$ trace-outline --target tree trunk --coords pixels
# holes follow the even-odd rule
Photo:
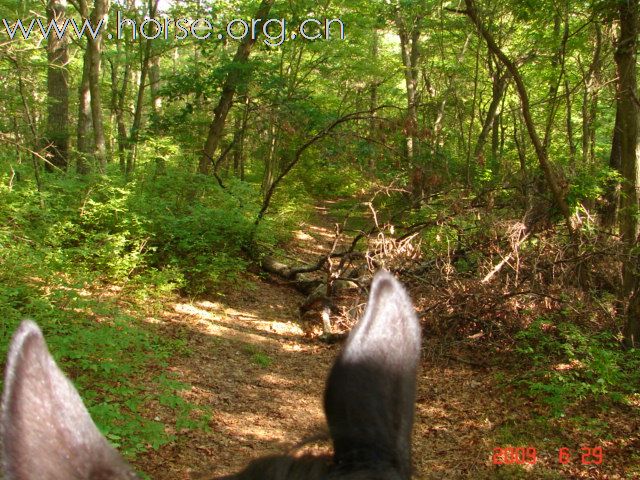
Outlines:
[[[588,72],[584,76],[584,87],[582,113],[583,118],[582,133],[582,160],[585,165],[590,161],[595,164],[595,122],[597,110],[599,82],[600,82],[602,37],[600,24],[596,21],[594,24],[595,37],[594,52]]]
[[[91,113],[93,126],[95,154],[98,161],[99,168],[103,173],[106,168],[106,143],[104,129],[102,109],[102,103],[100,86],[101,63],[103,40],[101,33],[94,39],[89,35],[87,35],[89,54],[89,80]],[[106,21],[106,17],[109,7],[109,0],[94,0],[94,8],[91,15],[91,22],[96,27],[102,20]]]
[[[276,115],[273,113],[273,119],[268,132],[268,151],[265,160],[265,168],[261,188],[264,197],[266,196],[272,185],[277,174],[276,170],[277,160],[276,154],[277,146],[277,128]]]
[[[140,130],[142,126],[142,116],[144,108],[144,98],[149,64],[151,44],[152,40],[146,38],[138,83],[138,89],[136,97],[136,102],[134,110],[133,120],[130,128],[128,138],[125,144],[124,150],[126,155],[125,175],[129,175],[134,171],[135,165],[135,148],[138,142]]]
[[[496,43],[489,31],[485,28],[479,17],[473,0],[465,0],[467,14],[478,30],[480,35],[485,39],[490,50],[496,55],[509,71],[514,80],[521,103],[523,118],[541,168],[552,193],[553,197],[563,216],[569,233],[573,240],[577,241],[577,232],[572,222],[571,213],[562,189],[552,169],[547,152],[539,136],[534,124],[530,109],[530,104],[527,89],[517,67],[504,53]]]
[[[529,209],[531,205],[530,192],[528,181],[528,177],[526,155],[526,150],[524,134],[520,133],[521,129],[520,114],[515,111],[512,112],[513,128],[513,140],[517,150],[520,167],[521,183],[521,191],[524,202],[525,209]]]
[[[558,92],[562,75],[562,72],[555,77],[557,78],[552,78],[549,85],[548,98],[548,108],[544,136],[542,140],[542,144],[545,150],[549,147],[551,141],[555,115],[559,105],[558,98]],[[567,37],[563,37],[562,41],[559,41],[560,33],[561,19],[560,12],[556,10],[553,17],[553,34],[554,42],[557,46],[557,51],[551,57],[550,63],[552,73],[555,74],[558,66],[561,62],[564,63],[564,46],[566,45]],[[568,29],[565,27],[565,35],[568,35]]]
[[[152,109],[153,113],[157,115],[160,111],[162,103],[161,98],[159,93],[160,87],[160,55],[154,55],[150,60],[149,74],[150,84],[151,101]]]
[[[627,314],[627,320],[624,331],[624,345],[628,348],[640,348],[640,289],[636,288],[630,299],[626,314]]]
[[[378,105],[378,90],[379,82],[376,78],[370,85],[370,92],[369,107],[372,113],[369,122],[369,128],[368,135],[372,149],[369,153],[368,164],[370,174],[374,174],[376,166],[376,158],[378,149],[376,147],[377,118],[375,112]],[[372,62],[377,65],[379,54],[379,32],[377,28],[374,28],[372,34]]]
[[[31,143],[37,145],[39,141],[38,133],[36,127],[36,122],[29,106],[34,97],[27,95],[27,89],[23,79],[27,77],[23,72],[20,63],[15,59],[9,59],[14,66],[17,79],[19,95],[23,109],[23,115],[32,137]],[[34,170],[34,176],[36,183],[38,193],[42,193],[42,182],[40,174],[40,162],[36,155],[31,154],[30,157],[31,157]],[[44,209],[44,203],[41,195],[40,197],[39,195],[40,205]]]
[[[627,312],[627,322],[624,332],[624,341],[626,346],[635,347],[640,345],[640,271],[640,257],[637,252],[639,226],[638,212],[640,205],[640,134],[640,109],[638,105],[636,72],[638,24],[638,0],[619,3],[620,33],[618,44],[614,55],[618,77],[618,107],[621,123],[621,169],[624,180],[623,186],[622,207],[620,213],[620,231],[626,250],[626,260],[623,268],[624,290],[631,295]]]
[[[410,31],[406,26],[399,9],[396,12],[396,23],[400,40],[402,58],[405,81],[407,102],[407,115],[404,127],[406,142],[406,155],[408,164],[413,166],[417,143],[416,134],[418,126],[417,105],[417,84],[419,68],[418,63],[420,56],[418,45],[420,34],[419,23],[419,19],[415,20],[414,24]]]
[[[495,116],[493,120],[493,124],[491,129],[492,133],[491,154],[491,166],[492,174],[494,178],[500,173],[501,165],[499,152],[500,146],[500,126],[501,114],[499,111]]]
[[[473,156],[477,159],[481,154],[489,133],[492,129],[498,113],[500,104],[507,88],[509,75],[507,71],[503,73],[496,71],[494,75],[494,79],[492,93],[492,99],[485,118],[482,129],[478,137],[474,150]]]
[[[66,34],[60,39],[52,29],[47,45],[47,57],[48,61],[47,76],[47,131],[45,141],[47,145],[47,156],[49,163],[45,163],[46,171],[52,171],[55,167],[66,170],[68,163],[68,152],[69,142],[68,121],[69,99],[67,62],[68,64],[67,39]],[[47,21],[54,22],[60,27],[64,24],[66,15],[66,0],[49,0],[47,6]]]
[[[243,101],[244,107],[241,116],[238,116],[235,127],[233,144],[234,146],[233,161],[234,171],[234,175],[241,180],[244,181],[244,148],[245,134],[248,122],[250,99],[248,95],[245,95]]]
[[[575,172],[577,148],[576,147],[573,132],[572,107],[570,92],[570,86],[567,78],[565,77],[564,85],[565,89],[566,115],[566,126],[568,146],[569,147],[570,163]]]
[[[144,106],[144,98],[146,86],[146,80],[149,73],[149,68],[151,57],[151,48],[153,40],[149,39],[145,39],[143,55],[140,70],[140,75],[133,119],[125,149],[126,153],[126,161],[125,174],[128,175],[132,173],[135,167],[135,149],[137,145],[142,124],[142,117]],[[155,18],[159,0],[149,0],[148,9],[150,19]],[[154,31],[151,36],[155,35]]]
[[[618,222],[618,214],[620,203],[620,195],[621,187],[620,182],[610,179],[605,187],[604,200],[604,204],[601,209],[601,223],[604,229],[613,229]],[[619,103],[621,99],[617,98],[616,114],[613,131],[611,145],[609,160],[609,167],[614,170],[621,173],[622,157],[622,121],[620,107]]]
[[[472,152],[471,148],[473,131],[474,127],[478,100],[479,75],[480,59],[480,43],[478,42],[475,61],[473,81],[473,91],[471,103],[471,112],[469,120],[466,147],[466,162],[465,188],[469,188],[471,184],[471,169]],[[444,114],[444,104],[446,101],[446,96],[442,103],[439,116]],[[476,155],[476,161],[480,164],[484,164],[484,159]]]
[[[128,144],[127,133],[124,116],[125,104],[127,92],[131,74],[130,62],[125,60],[121,83],[119,83],[120,71],[120,66],[117,59],[110,60],[111,70],[111,106],[116,122],[118,149],[118,153],[120,169],[124,173],[126,169],[126,152]],[[118,45],[118,52],[120,53],[120,45]]]
[[[90,170],[89,157],[91,150],[90,132],[92,124],[90,98],[91,100],[90,91],[89,76],[90,60],[89,47],[87,44],[83,57],[83,67],[81,80],[78,89],[78,108],[77,131],[76,133],[78,157],[77,162],[77,173],[82,174],[88,174]],[[85,2],[81,2],[83,4],[87,7]]]
[[[216,149],[222,137],[227,116],[232,105],[234,96],[236,91],[241,84],[246,81],[245,66],[247,62],[252,48],[256,40],[255,36],[251,35],[247,35],[240,43],[233,60],[231,68],[224,83],[218,104],[214,110],[214,119],[210,125],[207,137],[199,163],[198,170],[200,173],[207,174],[210,172]],[[274,0],[263,0],[252,18],[257,19],[266,19],[268,15]]]

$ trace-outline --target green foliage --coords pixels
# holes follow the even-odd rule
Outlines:
[[[303,181],[306,189],[309,193],[315,197],[327,198],[336,197],[351,196],[355,194],[358,190],[366,187],[366,183],[360,178],[361,174],[354,166],[341,165],[337,163],[332,163],[330,159],[322,162],[313,168],[303,169],[304,175]]]
[[[597,399],[602,405],[604,400],[619,402],[625,402],[634,391],[640,380],[638,369],[640,365],[640,355],[637,351],[623,352],[611,333],[602,333],[588,334],[572,323],[562,322],[555,324],[550,319],[539,319],[528,328],[517,334],[517,352],[522,360],[522,364],[532,368],[524,368],[519,381],[529,395],[539,398],[550,407],[553,414],[557,416],[562,415],[572,404],[587,399]]]
[[[183,273],[192,293],[202,293],[219,280],[234,277],[245,268],[246,262],[240,257],[243,248],[248,248],[252,226],[251,218],[244,217],[239,209],[226,205],[223,201],[219,208],[199,205],[192,208],[183,215],[178,216],[165,214],[157,211],[151,214],[158,214],[154,235],[157,242],[157,251],[152,261],[159,267],[170,265],[176,267]]]
[[[567,196],[567,201],[572,207],[577,208],[580,202],[587,200],[593,201],[597,200],[606,192],[606,188],[622,182],[622,178],[619,172],[609,167],[602,167],[596,168],[588,166],[583,168],[577,172],[572,180],[571,186]]]
[[[160,404],[169,408],[177,413],[176,429],[180,430],[187,429],[197,429],[209,431],[209,424],[211,417],[211,409],[208,407],[197,407],[186,401],[179,395],[179,391],[188,391],[191,386],[162,373],[159,378],[159,383],[166,393],[157,397]]]
[[[4,206],[0,214],[5,220],[4,225],[13,225],[13,229],[0,229],[0,242],[11,240],[12,233],[21,232],[35,244],[52,267],[62,270],[72,264],[75,272],[113,282],[135,281],[139,285],[152,284],[161,291],[184,287],[190,293],[202,293],[218,282],[236,278],[247,266],[246,256],[255,237],[263,243],[274,244],[280,237],[277,226],[267,222],[256,232],[253,223],[259,207],[255,190],[240,182],[231,182],[224,191],[205,177],[196,177],[168,164],[165,174],[150,181],[144,175],[125,183],[116,176],[98,177],[87,182],[70,179],[54,180],[46,192],[41,195],[46,208],[39,208],[40,201],[29,186],[0,193]],[[20,249],[25,245],[11,247]]]
[[[183,273],[179,268],[168,266],[162,269],[150,267],[141,272],[133,278],[129,284],[129,289],[135,297],[142,301],[153,300],[161,300],[173,292],[186,286],[186,281]]]
[[[173,436],[167,434],[163,423],[144,418],[139,413],[129,409],[129,405],[134,402],[129,401],[123,406],[119,403],[111,403],[105,402],[94,404],[88,406],[91,415],[94,420],[101,428],[102,433],[108,438],[111,443],[126,455],[132,457],[139,453],[146,451],[149,447],[157,449],[174,439]]]
[[[272,364],[273,360],[269,355],[263,352],[257,347],[251,344],[247,344],[243,346],[243,350],[250,358],[253,363],[263,368],[267,368]]]
[[[266,368],[270,366],[273,360],[266,354],[260,352],[256,352],[258,353],[254,353],[251,357],[251,360],[256,364],[262,367]]]
[[[280,237],[271,231],[266,223],[257,233],[253,224],[259,208],[257,191],[247,183],[234,180],[227,181],[224,191],[210,177],[196,176],[179,168],[173,168],[170,163],[165,174],[156,177],[151,181],[141,178],[129,208],[137,210],[147,220],[149,240],[147,261],[150,266],[159,270],[170,268],[179,273],[188,293],[197,294],[210,289],[218,282],[237,279],[239,274],[246,268],[247,262],[245,258],[256,238],[265,243],[273,243]]]

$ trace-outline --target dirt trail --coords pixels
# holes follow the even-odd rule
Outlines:
[[[185,339],[191,354],[177,354],[172,360],[172,371],[183,381],[193,386],[186,396],[190,402],[212,407],[211,431],[193,430],[176,433],[176,441],[139,459],[136,466],[157,480],[209,478],[237,471],[252,459],[263,455],[286,452],[304,439],[325,432],[321,401],[325,376],[340,347],[306,339],[297,321],[297,309],[303,298],[287,286],[265,281],[255,276],[208,301],[176,303],[162,314],[162,333]],[[491,478],[490,454],[495,446],[485,441],[503,409],[499,396],[494,391],[490,374],[459,362],[446,361],[434,354],[428,335],[419,380],[414,442],[415,479],[468,478]],[[325,207],[319,207],[314,225],[303,225],[295,235],[294,246],[288,254],[293,258],[312,260],[330,248],[333,238],[332,221]],[[329,443],[320,442],[315,451],[328,451]]]

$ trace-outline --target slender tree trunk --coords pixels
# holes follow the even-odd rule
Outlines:
[[[373,149],[369,154],[368,162],[369,172],[370,174],[374,174],[376,166],[376,159],[378,150],[376,147],[377,117],[375,113],[378,105],[378,90],[379,82],[375,79],[370,86],[370,93],[369,106],[372,113],[369,122],[368,136],[371,142]],[[374,28],[373,32],[372,47],[372,62],[377,65],[379,54],[379,32],[377,28]]]
[[[563,216],[569,233],[573,240],[577,241],[577,233],[572,221],[571,213],[563,192],[550,163],[547,152],[539,136],[534,124],[530,109],[530,104],[527,89],[517,67],[504,53],[496,43],[489,31],[485,28],[478,15],[474,0],[465,0],[467,14],[487,43],[488,47],[505,66],[509,71],[514,81],[521,103],[523,118],[541,168],[552,193],[553,197]]]
[[[274,117],[274,119],[269,127],[268,144],[268,152],[265,161],[265,169],[262,184],[262,189],[263,195],[266,195],[273,183],[276,173],[277,157],[276,159],[277,143],[277,123]],[[272,116],[275,117],[275,114]]]
[[[591,124],[589,104],[590,97],[588,89],[585,84],[582,96],[581,115],[582,113],[582,137],[581,141],[582,145],[582,161],[583,165],[587,165],[590,157],[590,126]]]
[[[500,158],[499,154],[500,142],[500,126],[501,114],[499,111],[494,117],[492,126],[491,130],[492,134],[491,153],[491,167],[494,177],[500,173]]]
[[[556,54],[551,56],[551,71],[557,76],[550,81],[548,95],[548,105],[547,118],[545,126],[544,136],[542,140],[542,144],[545,150],[548,148],[551,141],[555,115],[558,108],[558,92],[563,73],[556,74],[558,66],[561,62],[564,63],[563,57],[564,53],[564,46],[566,39],[559,41],[560,33],[561,19],[560,12],[555,10],[553,20],[553,34],[554,42],[557,46]]]
[[[101,33],[94,39],[89,35],[87,35],[89,54],[89,72],[90,102],[93,127],[95,155],[98,161],[99,168],[103,173],[106,168],[106,143],[103,120],[102,101],[100,86],[101,63],[103,40]],[[102,19],[106,21],[106,17],[109,7],[109,0],[94,0],[94,8],[91,15],[91,22],[96,27]]]
[[[160,87],[160,58],[158,55],[154,55],[150,60],[149,74],[151,99],[152,110],[155,115],[159,114],[162,104],[162,100],[159,93]]]
[[[120,66],[116,58],[110,62],[111,68],[111,106],[115,119],[117,133],[118,151],[119,163],[121,172],[125,173],[126,165],[127,133],[124,116],[125,101],[131,74],[130,62],[125,61],[124,66],[124,71],[120,81]]]
[[[130,86],[133,73],[130,52],[134,49],[125,39],[124,46],[119,40],[116,46],[118,54],[117,59],[124,55],[124,70],[119,88],[118,89],[119,65],[116,58],[112,64],[116,69],[112,70],[112,93],[116,119],[117,136],[118,144],[118,154],[119,166],[121,173],[127,175],[127,163],[129,156],[131,146],[129,136],[126,125],[125,117],[127,97]],[[125,4],[127,12],[132,12],[135,8],[135,0],[127,0]],[[149,6],[149,12],[153,12],[153,2]]]
[[[615,180],[610,180],[606,186],[604,196],[605,202],[601,209],[601,223],[604,229],[612,230],[618,224],[618,215],[620,204],[621,183]],[[618,172],[622,173],[622,121],[620,105],[620,97],[616,102],[617,104],[616,113],[612,137],[609,161],[609,167]]]
[[[89,80],[90,58],[89,47],[87,44],[83,57],[83,67],[81,79],[78,89],[78,108],[77,131],[76,133],[78,157],[77,162],[77,172],[80,174],[88,174],[90,170],[89,159],[91,152],[91,142],[90,135],[92,124],[91,108],[90,99],[91,101]]]
[[[498,154],[501,159],[504,153],[505,141],[509,124],[504,122],[504,114],[503,116],[505,102],[506,100],[505,96],[503,96],[500,109],[500,113],[498,115],[498,119],[500,130],[500,141],[499,150]]]
[[[19,96],[22,104],[24,117],[32,137],[32,144],[37,145],[40,143],[36,126],[36,121],[29,106],[31,97],[27,94],[27,89],[24,82],[25,75],[21,67],[21,63],[15,58],[10,58],[10,62],[14,65],[17,79]],[[40,194],[42,191],[42,182],[40,174],[40,161],[35,155],[31,155],[32,162],[34,170],[34,177],[36,182],[37,190]],[[44,204],[42,196],[39,198],[41,207],[44,208]]]
[[[481,154],[489,133],[493,127],[499,111],[499,107],[501,103],[508,85],[508,72],[503,73],[496,71],[493,84],[492,99],[487,112],[482,128],[475,145],[473,156],[477,159]]]
[[[419,70],[418,65],[420,55],[418,44],[420,35],[419,22],[418,18],[415,19],[414,24],[410,30],[407,27],[399,9],[396,12],[396,23],[400,40],[402,58],[405,81],[407,102],[407,115],[404,127],[406,140],[406,151],[407,161],[409,165],[413,165],[417,142],[416,134],[418,126],[417,105],[417,83]]]
[[[135,165],[135,149],[138,143],[140,130],[142,126],[142,118],[144,107],[144,102],[150,54],[151,44],[152,40],[146,38],[138,83],[138,89],[136,97],[136,101],[133,118],[125,148],[126,159],[125,174],[128,175],[134,171]]]
[[[214,110],[214,119],[210,125],[206,141],[203,148],[203,153],[200,159],[198,169],[200,173],[206,174],[210,172],[215,153],[219,143],[222,137],[227,116],[232,105],[234,96],[236,91],[246,79],[245,68],[242,67],[247,63],[252,48],[256,40],[253,35],[248,35],[240,43],[233,60],[233,64],[224,83],[218,104]],[[253,18],[257,20],[260,19],[266,19],[273,4],[274,0],[262,0]]]
[[[131,126],[128,140],[126,143],[126,161],[125,174],[128,175],[134,171],[135,165],[135,153],[139,137],[140,130],[142,126],[142,118],[144,107],[146,84],[152,54],[151,49],[153,40],[149,39],[145,39],[140,70],[140,76],[139,80],[133,119]],[[148,7],[149,17],[154,18],[156,15],[159,0],[149,0]]]
[[[584,87],[582,111],[583,122],[582,127],[582,160],[585,165],[590,161],[595,164],[595,123],[597,111],[598,99],[598,91],[600,87],[601,55],[602,38],[601,27],[599,23],[595,22],[594,25],[595,36],[594,41],[594,52],[588,72],[584,76]]]
[[[572,109],[572,105],[570,93],[570,86],[567,78],[565,76],[564,85],[565,91],[566,115],[566,126],[568,146],[569,148],[570,164],[575,171],[577,150],[576,148],[573,131]]]
[[[469,187],[471,184],[471,164],[472,154],[471,150],[473,130],[476,118],[476,105],[478,101],[479,70],[480,64],[480,44],[478,43],[476,50],[473,85],[473,91],[471,105],[471,111],[468,128],[468,132],[466,146],[466,170],[465,187]],[[476,160],[479,163],[484,163],[484,159],[480,158],[480,154],[476,155]]]
[[[239,114],[234,121],[233,156],[233,173],[236,178],[240,178],[243,161],[243,141],[244,133],[242,130],[242,118]]]
[[[245,94],[243,101],[244,107],[242,113],[242,115],[237,118],[233,141],[234,149],[233,159],[234,169],[234,175],[241,180],[244,181],[244,151],[245,135],[248,121],[249,113],[250,100],[249,96]]]
[[[67,42],[67,35],[59,38],[52,29],[47,45],[47,57],[48,61],[47,76],[47,131],[45,141],[47,145],[47,155],[49,163],[44,164],[47,171],[52,171],[55,167],[66,170],[68,163],[69,133],[68,128],[69,93],[68,88],[68,74],[67,65],[68,61]],[[47,21],[54,22],[60,27],[64,24],[66,15],[66,0],[49,0],[47,6]]]
[[[520,171],[522,176],[523,181],[523,185],[527,186],[526,185],[527,170],[526,157],[526,149],[524,144],[524,140],[521,136],[520,131],[520,126],[519,115],[514,111],[512,116],[513,120],[513,140],[517,150],[520,167]]]

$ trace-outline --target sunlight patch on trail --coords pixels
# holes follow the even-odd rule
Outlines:
[[[280,321],[268,318],[260,319],[254,314],[241,311],[212,302],[199,302],[195,305],[190,303],[178,303],[174,305],[174,310],[178,313],[194,319],[206,333],[231,339],[236,339],[245,342],[253,342],[258,343],[273,342],[274,340],[260,335],[261,332],[285,336],[294,336],[298,337],[304,335],[302,328],[297,323],[289,321]],[[200,308],[196,305],[208,307],[216,306],[215,311],[211,311]],[[254,333],[241,331],[249,327]],[[281,307],[277,305],[271,309],[280,309]]]
[[[203,300],[195,302],[195,306],[196,305],[204,309],[211,310],[220,310],[224,308],[224,307],[221,303],[217,302],[213,302],[206,300]]]
[[[270,321],[257,321],[254,323],[254,327],[262,331],[273,333],[280,335],[294,335],[299,336],[304,335],[304,331],[302,329],[299,324],[291,322]]]
[[[304,241],[312,241],[316,240],[313,237],[306,233],[300,230],[294,231],[294,235],[297,240]]]
[[[254,414],[246,411],[241,417],[234,413],[225,412],[221,410],[216,412],[216,423],[218,426],[223,425],[228,429],[227,435],[233,438],[237,441],[247,442],[251,445],[255,440],[270,443],[274,441],[285,442],[290,434],[288,430],[276,427],[278,422],[272,422],[262,414]]]
[[[175,305],[175,311],[178,313],[185,314],[198,317],[204,320],[220,320],[220,315],[216,315],[206,310],[201,309],[191,304],[184,303],[180,303]]]

